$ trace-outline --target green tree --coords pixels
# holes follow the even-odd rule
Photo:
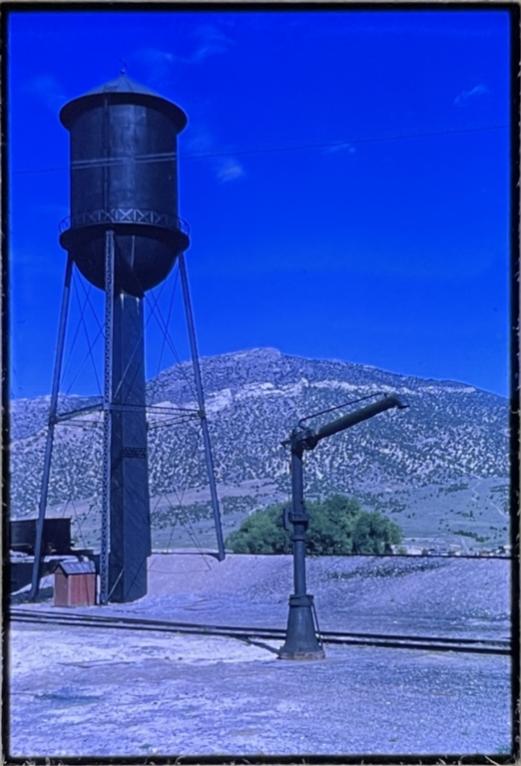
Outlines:
[[[363,512],[357,501],[342,495],[334,495],[324,501],[306,504],[310,519],[307,540],[307,551],[312,555],[344,555],[361,553],[378,554],[388,551],[391,545],[401,543],[401,530],[397,525],[378,512]],[[290,533],[283,528],[283,506],[278,504],[256,512],[247,518],[238,530],[230,534],[226,540],[226,545],[235,553],[267,554],[276,553],[291,553]]]
[[[380,554],[390,551],[392,545],[398,545],[401,541],[401,531],[399,527],[384,516],[376,512],[362,512],[358,517],[355,524],[353,534],[353,549],[355,553],[376,554]]]
[[[282,517],[283,505],[275,505],[263,510],[255,512],[244,521],[239,529],[229,535],[226,541],[226,546],[230,548],[236,553],[256,553],[260,554],[281,553],[291,553],[291,545],[289,534],[284,530]]]

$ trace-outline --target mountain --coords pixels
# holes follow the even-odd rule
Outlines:
[[[458,541],[465,547],[507,543],[509,451],[508,406],[506,399],[465,384],[406,376],[368,366],[341,361],[313,360],[284,354],[269,347],[203,358],[201,364],[218,483],[226,530],[234,528],[249,510],[289,496],[288,454],[281,444],[300,417],[379,392],[399,394],[410,407],[406,410],[391,410],[322,442],[305,460],[307,498],[318,497],[334,492],[345,492],[358,497],[363,506],[390,514],[410,537]],[[155,546],[186,539],[212,541],[200,427],[192,411],[197,409],[190,363],[169,368],[148,383],[149,459]],[[91,412],[57,426],[49,498],[50,512],[72,514],[76,520],[77,537],[95,538],[100,500],[101,414]],[[40,398],[13,400],[11,407],[11,514],[16,517],[33,516],[37,509],[49,397]],[[92,404],[94,399],[61,396],[59,410],[63,412]],[[313,426],[342,414],[342,409],[308,421]]]

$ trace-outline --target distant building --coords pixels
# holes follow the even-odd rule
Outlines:
[[[510,544],[506,544],[498,546],[496,553],[503,556],[510,556],[512,547]]]
[[[423,547],[425,546],[413,545],[406,545],[408,546],[404,546],[408,555],[427,555],[423,552],[427,550]]]
[[[451,556],[461,556],[462,554],[462,549],[461,545],[455,544],[451,544],[450,546],[449,544],[448,554]]]

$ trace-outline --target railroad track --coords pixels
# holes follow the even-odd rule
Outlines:
[[[19,623],[58,625],[70,627],[90,627],[102,629],[116,629],[190,634],[196,635],[228,637],[250,642],[254,640],[275,641],[283,642],[285,638],[285,629],[191,623],[111,615],[91,615],[12,608],[9,614],[10,621]],[[323,643],[345,645],[413,649],[428,651],[446,651],[498,655],[511,655],[511,642],[506,639],[466,638],[454,638],[435,636],[417,636],[402,634],[383,634],[354,632],[322,631],[318,635]]]

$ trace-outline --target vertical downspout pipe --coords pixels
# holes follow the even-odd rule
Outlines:
[[[109,599],[110,515],[111,509],[111,449],[112,437],[113,359],[113,334],[115,287],[115,251],[114,230],[107,230],[105,234],[105,313],[104,376],[103,417],[102,495],[101,516],[100,573],[100,604],[107,604]]]

